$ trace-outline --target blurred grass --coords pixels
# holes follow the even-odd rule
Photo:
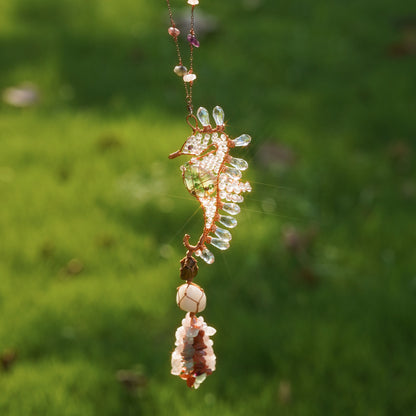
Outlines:
[[[188,391],[184,383],[168,374],[174,331],[183,317],[174,302],[183,232],[198,236],[202,218],[182,185],[177,167],[183,162],[166,159],[187,137],[181,85],[171,72],[176,52],[166,34],[167,16],[164,3],[123,0],[108,2],[72,0],[13,0],[0,4],[0,90],[30,80],[41,93],[40,105],[20,110],[0,103],[0,314],[0,351],[4,368],[0,373],[0,414],[9,416],[48,415],[246,415],[251,414],[314,415],[411,415],[416,407],[414,375],[416,369],[415,246],[416,175],[415,170],[415,56],[406,40],[416,12],[413,2],[366,1],[338,2],[210,1],[201,8],[219,19],[219,30],[201,38],[202,46],[196,53],[195,104],[211,108],[219,103],[225,109],[232,135],[248,132],[255,138],[248,154],[253,192],[244,204],[231,248],[210,267],[201,265],[200,282],[208,294],[207,321],[219,330],[214,339],[219,368],[198,391]],[[120,369],[130,370],[136,387],[130,388],[116,379]],[[15,361],[4,363],[16,353]]]

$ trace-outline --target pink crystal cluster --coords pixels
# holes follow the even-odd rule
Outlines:
[[[209,338],[216,333],[216,330],[205,323],[202,316],[198,317],[188,312],[182,322],[182,326],[176,330],[176,347],[172,354],[171,362],[172,366],[171,374],[179,376],[186,381],[188,386],[197,389],[204,380],[209,375],[215,370],[216,358],[212,347],[213,341]]]

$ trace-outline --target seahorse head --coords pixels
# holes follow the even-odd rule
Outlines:
[[[199,156],[211,147],[212,143],[210,139],[212,135],[199,132],[190,136],[179,150],[168,156],[172,159],[182,155],[188,155]]]

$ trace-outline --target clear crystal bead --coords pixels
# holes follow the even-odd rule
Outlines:
[[[232,238],[232,237],[231,233],[227,230],[223,229],[219,227],[216,227],[214,233],[215,231],[216,236],[221,239],[226,241],[230,241]]]
[[[248,163],[243,159],[232,157],[231,156],[228,162],[228,163],[234,167],[242,171],[246,170],[248,167]]]
[[[215,237],[210,239],[210,244],[217,248],[221,250],[225,250],[229,248],[230,246],[229,242],[225,240],[219,238],[215,238]]]
[[[242,176],[242,174],[240,170],[232,167],[227,167],[225,171],[225,173],[233,179],[240,179]]]
[[[234,218],[230,216],[226,216],[220,215],[219,220],[220,223],[228,228],[233,228],[237,226],[237,220]]]
[[[236,214],[240,213],[240,207],[235,203],[225,203],[222,208],[222,210],[223,210],[229,214],[234,215],[238,215]]]
[[[246,146],[251,142],[251,138],[248,134],[244,134],[242,135],[241,135],[232,141],[236,147],[239,147]]]
[[[220,106],[216,106],[213,110],[213,117],[215,121],[217,126],[220,126],[224,125],[224,115],[225,117],[224,111]]]
[[[199,107],[197,111],[197,116],[199,120],[203,126],[207,126],[211,124],[210,123],[209,114],[207,109],[203,107]]]
[[[215,259],[215,258],[212,252],[211,252],[206,248],[204,248],[200,254],[199,257],[203,260],[208,264],[210,264],[214,263]]]

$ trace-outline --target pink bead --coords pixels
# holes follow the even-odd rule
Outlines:
[[[180,30],[178,28],[174,27],[169,27],[168,31],[169,35],[175,38],[179,36],[180,34]]]

